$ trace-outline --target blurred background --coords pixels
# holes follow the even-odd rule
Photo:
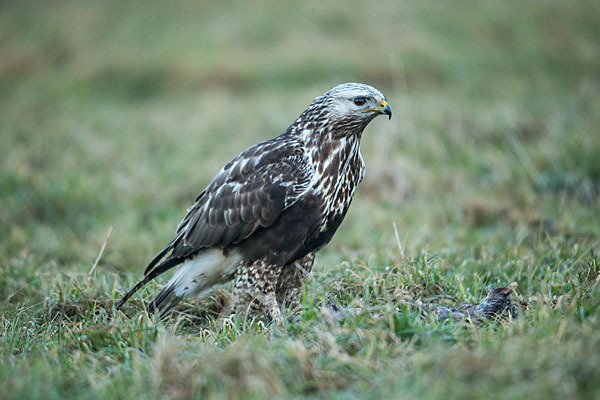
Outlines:
[[[296,394],[328,389],[378,389],[378,393],[430,393],[426,398],[480,397],[503,390],[505,398],[576,398],[577,393],[597,394],[598,343],[598,240],[600,230],[600,2],[596,1],[349,1],[330,3],[319,0],[242,2],[173,1],[18,1],[0,1],[0,348],[11,367],[0,370],[5,395],[37,390],[45,397],[91,392],[101,397],[144,397],[145,387],[169,387],[215,385],[216,394],[264,384],[265,393]],[[369,83],[385,93],[394,112],[392,121],[380,117],[367,127],[361,143],[367,171],[345,221],[329,246],[318,255],[305,306],[317,310],[303,313],[295,334],[272,340],[251,332],[246,339],[231,338],[227,332],[214,343],[197,327],[171,328],[189,336],[178,355],[192,361],[184,379],[151,366],[172,364],[153,324],[142,327],[140,298],[151,298],[155,284],[131,301],[127,312],[140,318],[109,320],[112,301],[138,279],[149,260],[170,240],[187,207],[224,164],[247,147],[282,133],[313,99],[341,82]],[[471,302],[482,300],[487,288],[513,283],[532,306],[523,319],[503,330],[468,331],[459,326],[433,326],[405,304],[443,300]],[[350,313],[340,329],[317,309],[334,295],[345,308],[365,310],[355,318]],[[215,376],[200,382],[196,370]],[[482,385],[473,392],[474,378]]]
[[[599,5],[596,1],[492,2],[453,2],[389,1],[330,4],[321,1],[248,3],[121,1],[3,2],[0,9],[0,163],[0,216],[2,264],[21,262],[37,270],[79,270],[94,258],[110,226],[114,229],[103,261],[107,270],[140,272],[148,259],[168,241],[185,210],[223,164],[248,146],[280,134],[314,98],[339,83],[354,81],[371,84],[385,93],[395,113],[391,122],[378,118],[362,138],[368,175],[338,236],[323,256],[326,263],[358,258],[373,261],[393,255],[398,249],[392,223],[396,224],[400,240],[407,249],[440,251],[453,245],[477,246],[529,224],[586,235],[599,234],[598,199],[600,184],[600,99]]]

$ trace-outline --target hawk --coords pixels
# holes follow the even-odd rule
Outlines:
[[[201,294],[215,285],[236,279],[230,306],[234,313],[262,313],[277,323],[284,321],[280,305],[294,307],[299,306],[305,275],[310,272],[316,253],[331,240],[347,212],[358,184],[363,178],[365,167],[360,151],[360,139],[365,128],[378,114],[393,115],[383,93],[367,84],[346,83],[337,86],[316,98],[282,135],[250,147],[225,165],[198,197],[176,229],[176,236],[148,265],[141,280],[118,302],[117,309],[150,280],[178,265],[176,272],[148,307],[163,316],[184,297]]]

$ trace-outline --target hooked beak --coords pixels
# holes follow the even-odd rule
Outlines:
[[[382,100],[379,107],[377,108],[370,109],[366,110],[361,110],[361,112],[378,112],[379,114],[383,114],[388,115],[389,119],[391,119],[392,115],[392,111],[390,107],[386,101]]]
[[[387,119],[391,120],[392,115],[392,111],[389,105],[385,100],[381,100],[383,101],[380,104],[381,109],[380,107],[379,111],[380,113],[388,115],[389,118]]]

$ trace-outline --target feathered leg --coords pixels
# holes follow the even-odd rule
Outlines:
[[[275,286],[282,269],[281,266],[267,264],[263,260],[259,260],[248,266],[243,266],[238,269],[235,286],[233,293],[231,305],[234,312],[241,315],[245,314],[252,315],[256,315],[262,313],[278,324],[283,323],[283,317],[275,295]]]
[[[292,309],[293,310],[299,310],[301,303],[302,291],[302,287],[312,269],[315,257],[315,252],[311,252],[302,258],[291,263],[284,267],[277,281],[276,292],[276,298],[283,307]]]

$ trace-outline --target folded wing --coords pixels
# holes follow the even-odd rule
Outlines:
[[[297,201],[306,191],[313,177],[313,169],[303,153],[302,147],[297,143],[271,140],[252,147],[241,154],[224,167],[197,199],[177,228],[177,235],[150,263],[144,273],[145,277],[119,302],[117,309],[130,297],[146,283],[155,277],[191,257],[203,249],[211,247],[223,248],[238,243],[252,235],[257,229],[271,226],[283,212]]]

